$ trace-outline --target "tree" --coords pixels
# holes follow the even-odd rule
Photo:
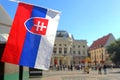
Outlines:
[[[116,40],[113,44],[112,42],[108,47],[107,45],[107,50],[110,55],[110,56],[112,60],[115,64],[120,64],[120,39]]]

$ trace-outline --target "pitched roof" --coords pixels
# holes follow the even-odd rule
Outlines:
[[[63,37],[61,38],[65,37],[63,38],[69,38],[74,39],[72,35],[66,31],[62,30],[59,30],[58,32],[57,30],[56,37]]]
[[[112,34],[111,33],[107,35],[102,37],[103,38],[100,38],[93,42],[91,46],[90,46],[88,50],[96,49],[102,47],[104,47],[107,42],[109,38]]]

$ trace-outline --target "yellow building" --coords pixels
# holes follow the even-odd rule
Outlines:
[[[93,42],[91,46],[89,47],[88,52],[89,52],[92,63],[96,64],[94,65],[101,63],[105,63],[106,61],[107,56],[108,58],[108,54],[106,50],[106,47],[111,44],[111,43],[115,41],[115,39],[113,35],[111,34],[107,34],[109,35],[106,35],[101,38],[100,38]]]

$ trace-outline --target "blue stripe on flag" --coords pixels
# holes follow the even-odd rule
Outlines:
[[[20,60],[20,65],[29,66],[30,67],[34,67],[37,55],[38,50],[40,43],[41,36],[33,34],[31,34],[31,33],[27,31],[25,40],[22,52]],[[34,6],[33,9],[31,16],[32,17],[40,17],[45,18],[46,17],[47,9],[42,8]]]
[[[31,30],[32,26],[34,26],[33,21],[33,19],[30,19],[29,22],[26,22],[26,25],[29,30]]]

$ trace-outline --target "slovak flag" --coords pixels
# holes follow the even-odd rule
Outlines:
[[[29,4],[25,4],[27,3],[20,2],[18,6],[14,20],[12,26],[7,43],[6,44],[3,55],[2,56],[2,61],[5,62],[16,64],[23,66],[27,66],[32,68],[36,68],[40,69],[47,70],[49,69],[51,57],[53,52],[53,49],[55,38],[57,28],[59,19],[60,17],[60,13],[57,11],[53,11],[55,10],[48,9],[41,7],[36,6]]]

